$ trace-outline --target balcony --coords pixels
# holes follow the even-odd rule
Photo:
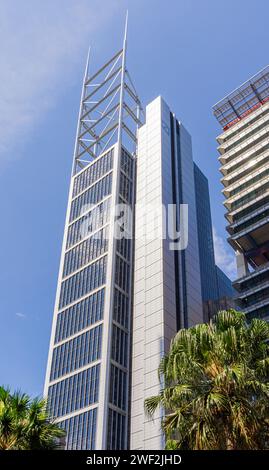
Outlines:
[[[267,262],[254,271],[249,273],[245,276],[238,279],[233,282],[233,287],[239,292],[241,292],[248,291],[248,287],[252,284],[254,289],[259,283],[263,283],[264,281],[269,282],[269,262]]]
[[[246,257],[250,259],[257,267],[269,261],[269,249],[268,245],[269,243],[268,239],[269,227],[269,216],[263,220],[260,221],[255,224],[251,225],[244,230],[228,238],[228,241],[235,250],[239,250],[245,253]]]

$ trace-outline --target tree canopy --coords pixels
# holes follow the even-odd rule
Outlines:
[[[37,398],[31,399],[28,395],[21,392],[11,393],[9,389],[2,386],[0,389],[0,450],[53,450],[61,447],[61,439],[66,434],[54,421],[49,418],[47,410],[46,400]]]
[[[248,325],[244,314],[233,310],[219,312],[213,321],[207,324],[200,324],[190,328],[180,330],[172,341],[168,354],[162,359],[159,369],[160,382],[164,384],[159,395],[148,398],[145,402],[145,407],[148,414],[152,417],[159,406],[165,410],[162,426],[167,439],[166,444],[167,449],[222,449],[229,450],[252,449],[269,449],[269,443],[269,323],[256,318]]]

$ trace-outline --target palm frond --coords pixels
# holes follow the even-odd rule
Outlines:
[[[197,449],[244,449],[269,448],[269,343],[269,325],[261,320],[253,320],[248,327],[244,313],[231,310],[219,312],[215,319],[208,324],[199,325],[179,331],[171,342],[170,350],[162,360],[158,371],[162,389],[160,394],[145,401],[146,412],[152,417],[160,406],[165,413],[161,425],[167,437],[167,445],[172,448]]]

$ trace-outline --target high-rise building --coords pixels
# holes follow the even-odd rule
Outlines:
[[[197,165],[194,163],[195,190],[196,194],[196,204],[198,228],[199,255],[200,257],[201,273],[202,295],[203,302],[210,300],[208,299],[215,300],[219,298],[215,267],[215,262],[213,238],[211,213],[208,182],[206,177]]]
[[[88,59],[83,84],[67,211],[49,353],[45,389],[45,394],[48,398],[50,412],[66,431],[66,449],[125,449],[128,444],[128,421],[130,362],[131,315],[133,256],[132,226],[129,222],[130,237],[118,239],[116,232],[121,231],[121,217],[115,211],[118,204],[123,203],[132,209],[134,202],[136,128],[140,123],[141,105],[126,66],[126,33],[123,48],[93,75],[89,76]]]
[[[203,321],[202,293],[194,169],[190,135],[160,96],[147,106],[145,120],[140,101],[126,66],[126,33],[123,48],[93,75],[89,75],[88,62],[84,76],[59,273],[44,394],[48,396],[50,413],[66,431],[66,449],[163,449],[164,437],[160,429],[161,411],[157,413],[153,422],[144,413],[144,399],[159,392],[160,386],[157,371],[162,356],[168,351],[171,339],[178,330]],[[188,209],[187,234],[182,213],[186,217],[186,205]],[[157,208],[157,228],[153,215]],[[208,265],[208,275],[215,279]]]
[[[144,399],[159,393],[160,387],[157,371],[162,357],[168,351],[171,339],[179,329],[203,322],[199,256],[191,137],[182,124],[176,118],[162,98],[158,97],[146,107],[146,122],[138,131],[136,202],[135,228],[136,232],[134,286],[132,368],[131,411],[131,449],[161,449],[165,446],[160,425],[162,411],[157,411],[153,421],[147,417],[144,410]],[[158,226],[165,237],[150,237],[152,228],[151,220],[146,218],[153,210],[154,206],[167,208],[174,203],[177,207],[176,230],[180,228],[179,204],[187,204],[189,222],[188,245],[185,250],[171,250],[171,240],[167,235],[167,210],[160,214]],[[146,214],[140,213],[140,206],[145,206]]]
[[[213,113],[224,130],[217,138],[222,177],[221,181],[224,187],[225,205],[227,211],[225,215],[228,222],[227,230],[229,234],[228,241],[236,252],[238,278],[233,284],[237,292],[237,304],[247,315],[249,319],[256,317],[269,319],[269,65],[224,98],[213,107]]]
[[[201,275],[201,280],[204,320],[206,322],[215,315],[218,311],[234,307],[234,300],[235,292],[232,286],[232,282],[225,274],[215,263],[213,236],[210,202],[209,189],[208,181],[206,177],[196,164],[194,164],[195,191],[196,195],[196,206],[197,216],[198,238]]]

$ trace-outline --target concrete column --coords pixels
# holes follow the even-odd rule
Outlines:
[[[244,254],[238,251],[236,253],[237,275],[239,279],[247,275],[249,271],[248,265],[245,257]]]

